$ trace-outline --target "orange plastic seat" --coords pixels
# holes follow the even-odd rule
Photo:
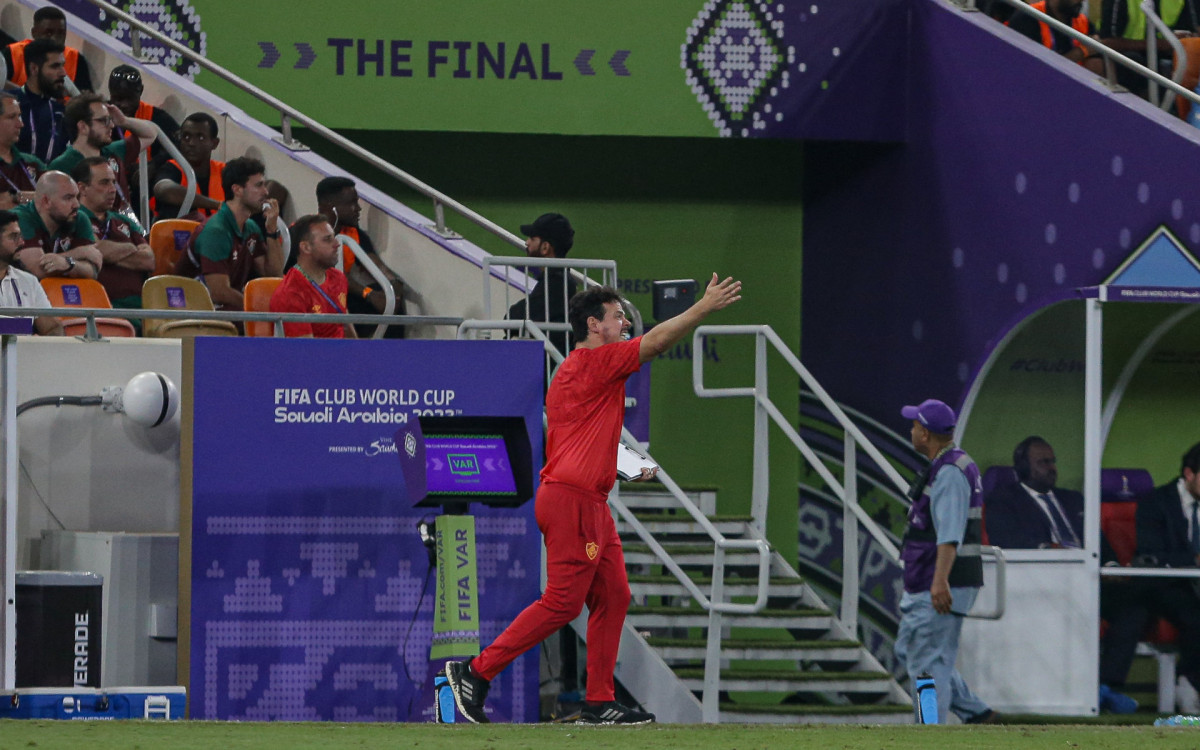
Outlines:
[[[200,226],[199,222],[182,219],[165,219],[157,222],[152,226],[148,240],[155,257],[155,268],[154,275],[167,275],[172,274],[181,255],[185,252],[192,233]]]
[[[41,280],[41,285],[53,307],[103,308],[112,309],[111,302],[102,284],[92,279],[78,278],[49,277]],[[118,318],[95,317],[97,332],[103,337],[136,337],[136,330],[130,321]],[[66,336],[81,336],[87,333],[86,319],[81,317],[59,317]]]
[[[198,280],[172,275],[162,275],[149,278],[144,284],[142,294],[144,310],[182,310],[213,311],[214,307],[207,288]],[[175,320],[151,319],[144,320],[144,335],[148,337],[171,338],[188,338],[196,336],[238,336],[238,330],[234,324],[228,321],[179,319]]]
[[[263,277],[254,279],[248,282],[243,290],[244,300],[244,310],[248,312],[270,312],[270,299],[279,285],[283,281],[282,277]],[[245,335],[251,337],[274,337],[274,323],[254,321],[245,321]]]

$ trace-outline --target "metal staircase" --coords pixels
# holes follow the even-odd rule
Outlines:
[[[771,551],[766,606],[757,612],[727,614],[721,625],[718,721],[754,723],[908,723],[913,719],[910,696],[838,620],[835,615],[781,556]],[[687,705],[689,697],[699,715],[710,617],[675,576],[663,572],[661,561],[624,520],[618,520],[634,602],[627,616],[627,626],[675,676],[669,690],[658,684],[643,701],[658,710],[667,692],[674,692],[667,705]],[[625,483],[620,490],[620,499],[698,586],[712,590],[713,542],[670,493]],[[732,551],[726,555],[724,593],[733,601],[749,601],[757,595],[758,552]],[[688,493],[722,535],[735,539],[758,539],[750,516],[715,516],[715,492]],[[619,680],[630,660],[623,641],[622,663],[617,666]]]

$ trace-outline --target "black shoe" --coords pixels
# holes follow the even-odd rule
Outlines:
[[[581,709],[577,723],[597,725],[636,725],[647,724],[655,722],[654,714],[630,708],[615,701],[610,701],[599,705],[585,704]]]
[[[471,723],[491,723],[484,710],[484,703],[491,683],[470,673],[469,662],[458,662],[450,661],[445,664],[445,673],[460,713]]]
[[[964,720],[964,724],[992,724],[1000,722],[1000,715],[991,709],[984,710],[984,712],[971,716]]]

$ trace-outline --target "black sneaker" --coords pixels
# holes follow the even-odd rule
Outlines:
[[[585,704],[581,709],[577,723],[581,724],[604,725],[636,725],[647,724],[655,722],[654,714],[627,707],[615,701],[611,701],[598,705]]]
[[[445,664],[445,673],[460,713],[471,723],[491,723],[484,710],[484,704],[490,685],[489,681],[474,676],[469,669],[469,662],[458,662],[450,661]]]

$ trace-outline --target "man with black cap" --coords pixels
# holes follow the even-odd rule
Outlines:
[[[140,71],[131,65],[123,64],[117,66],[111,71],[108,81],[109,101],[128,118],[152,121],[173,141],[177,141],[179,123],[165,110],[151,105],[141,99],[144,88]],[[165,158],[163,146],[156,141],[151,146],[149,155],[156,165]],[[119,141],[129,134],[123,129],[118,129],[114,134],[114,141]]]
[[[895,655],[903,662],[913,683],[925,672],[934,678],[938,699],[938,718],[942,724],[951,710],[966,723],[990,723],[997,715],[972,692],[955,667],[962,617],[971,609],[983,580],[981,558],[983,494],[980,471],[972,459],[952,442],[957,416],[947,404],[932,398],[916,406],[905,406],[900,413],[912,422],[910,437],[913,447],[932,462],[908,490],[912,503],[902,544],[904,594],[900,603],[901,621],[895,644]]]
[[[509,320],[530,320],[536,322],[567,323],[567,302],[579,290],[566,268],[529,268],[529,275],[539,280],[525,300],[519,301],[510,307],[507,316]],[[526,252],[530,258],[564,258],[573,246],[574,230],[566,217],[557,213],[546,213],[536,218],[532,224],[521,225],[520,232],[527,237]],[[565,357],[569,350],[568,332],[549,332],[548,339]]]

